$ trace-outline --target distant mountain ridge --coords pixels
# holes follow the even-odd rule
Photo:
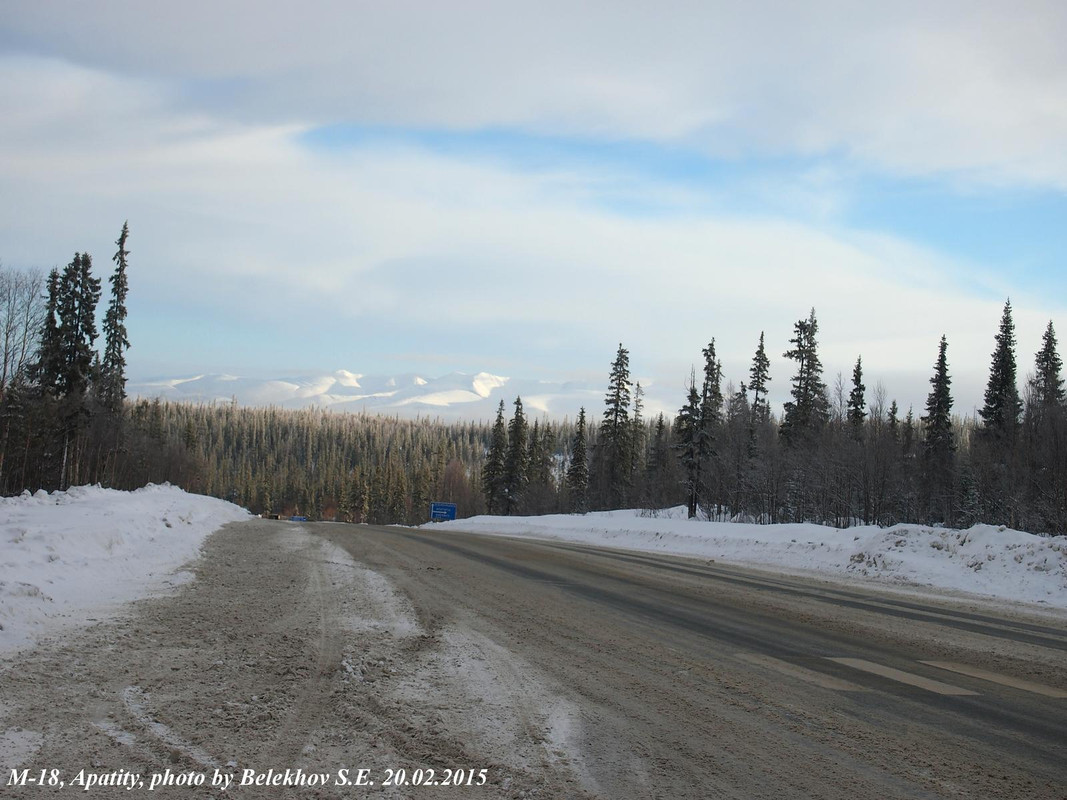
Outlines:
[[[385,376],[370,376],[339,369],[329,375],[316,374],[274,379],[251,378],[222,374],[210,374],[132,382],[126,387],[130,398],[162,399],[194,403],[228,403],[236,401],[237,405],[259,407],[270,406],[293,409],[319,407],[340,411],[396,414],[405,417],[439,417],[443,419],[493,420],[500,400],[504,400],[509,418],[515,396],[521,396],[527,414],[554,418],[575,417],[582,405],[592,414],[599,413],[606,388],[583,382],[551,382],[503,377],[484,372],[473,374],[454,372],[438,378],[429,378],[413,373]]]

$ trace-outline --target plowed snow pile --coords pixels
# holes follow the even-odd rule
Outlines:
[[[995,526],[978,525],[962,530],[902,524],[887,528],[868,526],[839,529],[812,524],[763,525],[686,520],[684,507],[650,514],[641,510],[533,517],[506,517],[484,516],[423,526],[434,531],[452,530],[510,536],[560,540],[617,548],[707,558],[724,562],[834,577],[849,576],[913,586],[926,586],[1004,599],[1067,608],[1067,536],[1045,537]]]
[[[0,654],[31,643],[44,635],[83,622],[122,603],[184,580],[174,571],[197,556],[204,538],[226,523],[249,518],[247,511],[225,501],[187,493],[176,487],[151,485],[131,493],[95,487],[77,487],[49,494],[43,491],[0,500]]]

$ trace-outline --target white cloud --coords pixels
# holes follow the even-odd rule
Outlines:
[[[445,331],[464,341],[467,353],[504,352],[528,374],[608,364],[619,340],[632,349],[635,369],[679,388],[707,340],[715,336],[730,380],[743,380],[761,329],[766,331],[778,399],[785,396],[790,368],[781,358],[795,321],[817,306],[829,383],[862,352],[870,386],[882,375],[891,394],[921,405],[940,334],[947,332],[958,397],[977,400],[1002,303],[998,285],[974,298],[975,267],[885,235],[819,228],[787,219],[722,217],[704,212],[636,218],[599,206],[592,188],[605,181],[649,196],[674,190],[636,175],[584,171],[524,171],[485,161],[472,162],[408,146],[376,144],[325,155],[300,146],[298,125],[259,125],[168,107],[165,88],[59,62],[0,59],[0,104],[12,110],[0,130],[0,186],[0,236],[10,249],[0,256],[13,265],[65,260],[75,250],[89,250],[105,265],[123,218],[132,220],[135,294],[180,315],[232,317],[278,338],[253,343],[269,351],[283,338],[307,337],[309,358],[340,330],[353,331],[357,342],[406,334],[406,346],[434,351]],[[1049,316],[1064,315],[1051,298],[1013,297],[1024,372]],[[130,353],[134,368],[163,355],[145,344]],[[156,320],[130,318],[134,341],[150,330]],[[221,321],[213,349],[236,348]],[[363,369],[363,363],[331,363],[324,366]],[[491,363],[463,363],[461,369],[493,368]],[[176,332],[155,338],[171,349]],[[297,316],[277,312],[280,306],[301,309]]]
[[[1021,182],[1067,189],[1067,48],[1067,6],[1053,0],[870,4],[832,2],[672,3],[569,3],[423,2],[357,3],[322,0],[264,6],[251,0],[235,0],[222,5],[204,0],[168,5],[125,0],[101,6],[69,1],[9,3],[3,25],[23,50],[59,56],[119,73],[152,76],[173,85],[183,103],[252,124],[317,124],[336,121],[435,128],[508,127],[555,134],[681,142],[719,155],[836,153],[877,168],[914,174],[956,172],[982,181]]]

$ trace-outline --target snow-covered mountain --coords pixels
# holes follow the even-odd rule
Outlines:
[[[272,406],[284,408],[326,407],[333,410],[357,412],[362,411],[447,419],[492,420],[498,405],[503,398],[509,418],[515,396],[521,396],[526,413],[536,416],[546,415],[552,418],[575,417],[582,406],[595,416],[602,407],[605,388],[582,382],[551,382],[503,377],[481,372],[473,375],[455,372],[438,378],[428,378],[411,373],[391,376],[369,376],[341,370],[330,374],[268,379],[212,374],[129,383],[126,390],[132,398],[157,398],[194,403],[235,402],[242,406]]]

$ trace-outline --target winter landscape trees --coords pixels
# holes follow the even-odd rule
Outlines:
[[[728,381],[713,338],[702,350],[673,418],[661,413],[645,420],[641,385],[630,377],[630,351],[620,343],[610,364],[600,421],[580,409],[575,421],[531,417],[518,396],[509,415],[502,399],[494,423],[447,424],[315,411],[239,408],[234,404],[196,406],[126,399],[128,226],[122,225],[109,284],[109,302],[102,316],[103,348],[97,353],[97,308],[103,293],[88,253],[76,253],[67,266],[48,275],[0,268],[0,490],[9,493],[88,482],[123,488],[169,480],[190,489],[237,501],[255,511],[372,522],[423,522],[430,500],[456,501],[462,513],[530,514],[635,507],[654,509],[685,504],[691,516],[768,522],[811,521],[831,524],[915,522],[962,525],[982,521],[1041,531],[1067,531],[1067,399],[1054,326],[1049,322],[1020,395],[1012,306],[1007,301],[996,333],[983,405],[974,420],[954,415],[947,337],[939,342],[924,413],[903,412],[880,385],[869,391],[860,354],[847,381],[839,375],[832,391],[824,380],[815,309],[796,322],[784,357],[793,364],[788,398],[777,417],[768,401],[772,376],[763,332],[745,379],[736,385]]]
[[[1065,395],[1053,324],[1048,324],[1023,401],[1016,387],[1015,338],[1010,301],[1005,304],[993,356],[980,424],[954,417],[946,336],[940,340],[924,415],[917,422],[910,409],[902,421],[895,399],[887,408],[882,387],[868,406],[862,356],[857,358],[848,392],[840,376],[832,398],[823,379],[817,339],[818,323],[814,309],[795,324],[791,347],[784,355],[796,364],[789,398],[777,423],[764,401],[769,374],[763,335],[753,360],[748,384],[732,393],[723,415],[713,343],[705,350],[704,386],[698,390],[694,373],[673,427],[674,445],[682,479],[673,496],[694,515],[772,522],[811,521],[832,524],[912,522],[966,524],[983,521],[1042,531],[1063,531],[1067,526],[1067,456],[1064,446]]]
[[[38,274],[4,272],[0,284],[10,289],[4,322],[5,349],[4,380],[0,402],[0,487],[8,493],[28,488],[66,487],[71,484],[119,479],[116,470],[121,447],[125,393],[125,361],[122,355],[129,346],[123,322],[126,316],[126,241],[129,228],[124,224],[119,240],[110,306],[105,317],[105,357],[103,363],[94,348],[98,335],[97,306],[101,296],[101,280],[93,275],[91,255],[77,252],[62,272],[53,268],[44,284]]]

